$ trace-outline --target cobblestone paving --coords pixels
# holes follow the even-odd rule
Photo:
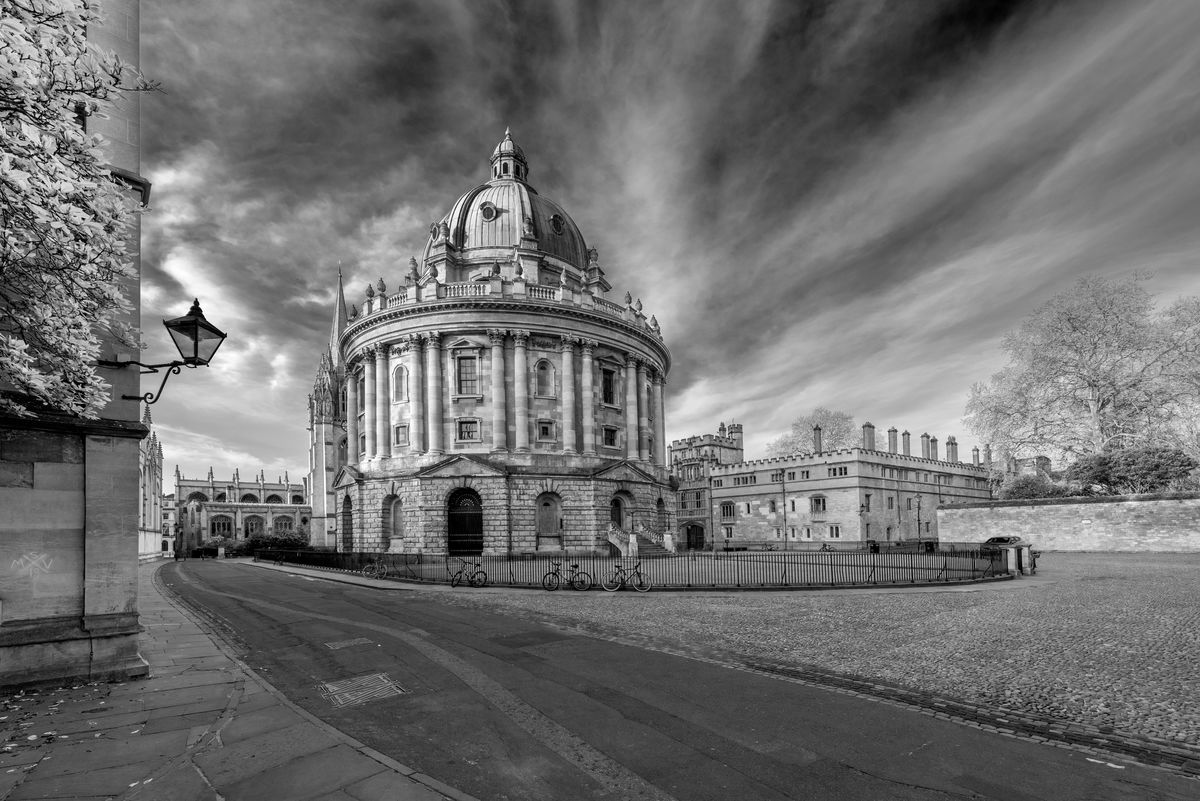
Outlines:
[[[961,590],[716,593],[582,594],[500,590],[439,596],[452,603],[478,605],[550,622],[647,642],[653,640],[679,652],[733,654],[750,664],[805,668],[870,679],[899,689],[899,695],[878,687],[880,697],[897,698],[912,690],[966,702],[1018,720],[1054,719],[1064,728],[1097,738],[1130,736],[1175,753],[1171,761],[1192,773],[1200,772],[1200,679],[1200,554],[1104,554],[1045,553],[1036,577]],[[1028,724],[1015,726],[1022,734],[1040,739]],[[1142,744],[1134,743],[1125,750],[1135,756]]]

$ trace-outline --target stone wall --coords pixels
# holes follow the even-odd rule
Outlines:
[[[1001,535],[1018,535],[1040,550],[1134,552],[1139,551],[1200,552],[1200,495],[1134,495],[1097,498],[1044,499],[966,504],[944,507],[938,510],[940,538],[947,541],[974,542]]]

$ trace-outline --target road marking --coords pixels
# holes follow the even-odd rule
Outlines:
[[[1104,764],[1111,768],[1120,769],[1125,769],[1125,766],[1112,763],[1088,757],[1087,761],[1099,764]]]
[[[409,691],[392,682],[386,674],[376,673],[318,685],[322,696],[336,708],[360,705],[370,701],[408,693]]]
[[[340,641],[326,642],[325,646],[332,650],[336,650],[357,645],[366,645],[373,644],[373,640],[361,637],[353,639]]]

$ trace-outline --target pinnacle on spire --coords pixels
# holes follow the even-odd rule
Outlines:
[[[144,411],[142,421],[142,423],[148,426],[152,425],[151,414],[148,404],[144,406]]]

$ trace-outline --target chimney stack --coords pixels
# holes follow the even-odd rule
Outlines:
[[[935,437],[930,437],[929,442],[930,453],[928,457],[934,460],[939,460],[938,443],[938,439]]]
[[[865,422],[862,427],[863,437],[863,449],[870,451],[875,451],[875,427],[869,422]]]
[[[822,439],[821,434],[822,430],[820,426],[817,425],[813,427],[813,435],[814,453],[819,455],[822,451]]]
[[[897,453],[898,449],[897,437],[898,435],[897,429],[893,426],[888,429],[888,451],[891,453]]]
[[[955,436],[952,435],[947,438],[946,445],[946,460],[950,462],[958,462],[957,443]]]
[[[927,433],[923,433],[920,438],[921,442],[921,454],[922,458],[929,459],[930,457],[930,435]]]
[[[903,455],[911,455],[911,445],[910,434],[907,430],[902,433],[902,449]]]
[[[976,467],[980,465],[980,451],[978,446],[972,447],[972,453],[973,463]]]
[[[985,444],[983,451],[983,461],[985,466],[990,466],[992,462],[992,452],[990,444]]]

